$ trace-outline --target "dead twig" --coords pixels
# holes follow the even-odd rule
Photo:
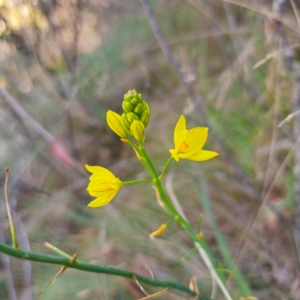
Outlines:
[[[20,117],[28,122],[35,131],[49,143],[51,144],[55,141],[55,137],[50,133],[38,122],[21,107],[17,101],[17,100],[12,97],[4,88],[0,86],[0,93],[6,102]]]

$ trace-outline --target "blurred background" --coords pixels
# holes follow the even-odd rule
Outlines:
[[[172,280],[188,285],[190,278],[196,274],[201,294],[210,296],[212,287],[211,276],[196,251],[186,256],[194,246],[182,229],[173,222],[164,235],[152,241],[148,235],[168,219],[158,205],[154,190],[149,184],[125,186],[110,204],[96,210],[86,206],[92,199],[86,191],[89,175],[84,169],[85,164],[106,166],[123,181],[146,178],[147,174],[130,147],[109,130],[105,118],[108,108],[120,113],[123,96],[129,89],[136,89],[151,106],[151,117],[146,133],[146,147],[158,170],[162,169],[169,156],[168,150],[173,146],[173,129],[180,115],[186,115],[188,128],[208,125],[210,133],[205,149],[219,151],[220,157],[203,163],[182,160],[178,163],[173,162],[166,178],[167,192],[181,204],[190,222],[197,231],[198,215],[203,214],[202,231],[220,267],[228,278],[227,285],[231,294],[239,300],[240,294],[226,267],[226,252],[228,248],[257,299],[300,299],[299,263],[300,229],[300,147],[297,143],[300,135],[300,16],[300,0],[172,0],[122,0],[0,0],[0,180],[1,184],[0,209],[0,241],[11,243],[3,192],[5,168],[10,168],[9,197],[21,249],[52,254],[43,244],[46,240],[71,255],[77,250],[78,259],[133,271],[149,276],[149,268],[160,280]],[[144,296],[134,281],[118,277],[87,273],[69,269],[42,293],[41,299],[137,299]],[[0,299],[19,300],[33,299],[59,270],[59,266],[25,262],[0,254]],[[186,295],[171,290],[160,299],[186,299]],[[159,290],[144,286],[149,294]],[[220,291],[214,299],[224,299]]]

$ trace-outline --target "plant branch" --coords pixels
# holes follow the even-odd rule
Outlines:
[[[147,182],[150,183],[154,183],[152,179],[137,179],[139,180],[124,181],[121,183],[124,185],[130,185],[139,183],[143,183]]]
[[[73,263],[71,259],[31,252],[13,248],[2,243],[0,243],[0,252],[4,253],[10,256],[26,260],[39,262],[43,262],[49,264],[53,264],[65,266],[69,268],[95,273],[99,273],[119,276],[134,279],[134,276],[138,281],[152,286],[168,288],[168,287],[176,290],[181,291],[193,296],[196,296],[196,293],[187,287],[183,285],[176,282],[168,281],[162,281],[155,279],[149,278],[136,273],[132,272],[111,267],[86,263],[78,260]],[[199,296],[198,299],[201,300],[210,300],[212,299],[203,296]]]
[[[159,175],[159,180],[161,180],[164,176],[169,166],[173,159],[172,156],[171,156],[166,163],[162,171],[160,177]]]

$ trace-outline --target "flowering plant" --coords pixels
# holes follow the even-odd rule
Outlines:
[[[174,159],[177,163],[181,159],[186,159],[198,162],[207,161],[219,155],[216,151],[202,150],[207,140],[209,128],[205,127],[196,127],[188,130],[186,127],[186,118],[181,114],[174,130],[174,148],[169,150],[171,155],[162,170],[161,174],[158,173],[147,153],[144,146],[145,138],[145,130],[150,118],[150,110],[149,106],[142,96],[142,95],[133,90],[125,94],[123,103],[122,104],[123,114],[120,115],[112,111],[108,111],[106,116],[108,125],[121,139],[124,142],[129,143],[151,178],[129,181],[122,181],[114,175],[108,170],[102,167],[91,167],[86,165],[87,170],[93,174],[90,178],[90,182],[87,189],[90,195],[97,198],[87,205],[90,207],[99,207],[107,204],[115,197],[122,186],[132,184],[143,182],[149,182],[155,185],[160,205],[171,219],[167,221],[149,235],[152,239],[164,233],[171,222],[177,222],[182,228],[186,230],[210,272],[213,280],[219,287],[227,300],[232,300],[230,295],[225,286],[223,275],[222,273],[217,273],[214,257],[210,251],[200,227],[198,228],[198,232],[195,232],[182,213],[179,212],[167,195],[161,182],[168,168]],[[239,271],[235,268],[235,278],[243,293],[249,296],[251,292]],[[227,259],[229,267],[233,266],[232,260],[228,254]]]
[[[169,218],[158,228],[149,235],[153,239],[165,233],[172,222],[177,222],[189,235],[211,275],[214,285],[212,292],[212,299],[217,284],[227,300],[234,300],[226,289],[224,274],[218,270],[215,260],[206,242],[205,237],[201,229],[202,216],[199,220],[198,231],[194,230],[178,207],[174,205],[168,196],[162,184],[162,180],[173,159],[177,162],[181,159],[187,159],[193,161],[205,161],[216,157],[219,153],[202,149],[208,137],[208,127],[195,127],[190,130],[186,129],[186,121],[184,116],[180,116],[174,131],[174,148],[169,150],[171,155],[159,175],[144,147],[145,137],[145,132],[150,116],[150,110],[149,106],[142,96],[134,90],[126,93],[122,104],[123,112],[122,116],[112,111],[108,111],[106,116],[108,125],[123,141],[131,145],[141,163],[143,164],[150,178],[130,181],[122,181],[105,167],[85,165],[86,169],[92,174],[87,189],[88,193],[95,198],[87,206],[94,208],[106,205],[117,195],[122,186],[145,182],[155,185],[159,203]],[[117,275],[133,279],[143,291],[139,282],[147,283],[156,286],[166,288],[152,295],[148,295],[141,299],[152,299],[160,296],[171,288],[186,292],[197,299],[204,300],[210,299],[199,294],[199,292],[193,276],[189,287],[170,281],[162,281],[155,278],[150,278],[130,271],[78,261],[76,252],[71,256],[47,242],[44,245],[63,257],[44,255],[20,249],[11,213],[7,195],[8,173],[7,168],[5,184],[5,198],[12,239],[12,247],[0,242],[0,252],[23,259],[61,265],[61,268],[46,287],[68,268],[72,268],[91,272]],[[251,296],[251,291],[238,269],[234,264],[229,252],[223,249],[225,262],[229,269],[232,270],[231,274],[243,295],[240,299],[251,300],[257,299]]]
[[[134,90],[130,90],[124,95],[124,99],[122,106],[124,113],[121,115],[110,110],[107,113],[106,117],[108,125],[123,141],[129,143],[136,153],[138,158],[142,161],[152,180],[148,179],[128,182],[123,182],[117,178],[108,170],[102,167],[93,167],[86,165],[87,170],[93,174],[90,178],[90,182],[87,189],[90,195],[97,198],[88,205],[90,207],[99,207],[107,204],[115,197],[122,185],[127,184],[133,184],[139,182],[149,182],[156,183],[161,180],[169,165],[173,159],[178,162],[180,158],[183,158],[195,161],[205,161],[217,156],[218,152],[202,150],[208,136],[208,127],[198,127],[187,130],[185,117],[181,115],[176,125],[174,132],[174,142],[175,148],[169,150],[171,157],[167,162],[160,177],[157,173],[153,165],[144,148],[145,134],[145,129],[149,121],[150,115],[150,110],[149,106],[142,96]],[[170,206],[170,202],[166,198],[164,193],[162,198],[166,205]],[[137,145],[131,138],[132,135],[137,142]],[[173,211],[173,207],[169,207],[170,213]]]

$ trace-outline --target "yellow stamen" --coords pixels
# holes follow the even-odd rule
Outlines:
[[[184,141],[182,142],[181,143],[178,149],[179,151],[180,152],[184,152],[188,147],[189,149],[189,144],[188,144]]]

